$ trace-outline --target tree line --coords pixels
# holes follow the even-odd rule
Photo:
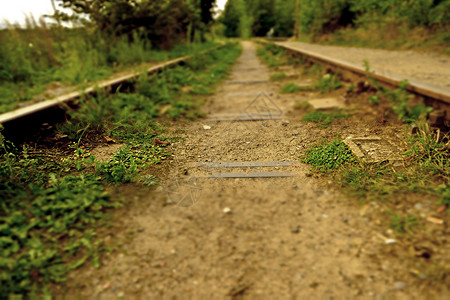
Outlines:
[[[225,26],[224,32],[227,37],[234,37],[263,36],[272,31],[275,36],[291,36],[298,32],[316,35],[327,33],[349,26],[363,26],[369,23],[389,23],[400,24],[412,27],[420,26],[432,29],[437,28],[450,28],[450,0],[321,0],[228,0],[220,20]]]
[[[202,40],[213,18],[213,7],[216,0],[113,0],[52,0],[56,11],[53,16],[58,22],[69,21],[76,21],[88,26],[93,26],[101,33],[111,38],[125,36],[131,40],[137,38],[148,39],[155,47],[170,48],[176,43],[182,41],[197,39]]]

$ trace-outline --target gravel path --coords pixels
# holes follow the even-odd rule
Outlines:
[[[349,201],[326,183],[307,175],[309,168],[305,165],[282,167],[215,169],[197,165],[211,162],[288,161],[298,160],[299,151],[319,139],[322,131],[315,126],[302,123],[288,111],[298,101],[298,97],[278,94],[279,86],[269,81],[270,72],[255,55],[255,45],[244,41],[244,50],[229,78],[204,107],[209,118],[219,115],[260,113],[282,111],[287,114],[278,120],[251,122],[210,122],[203,120],[190,124],[182,135],[184,142],[173,144],[174,161],[168,177],[156,191],[134,196],[142,203],[141,208],[124,211],[122,231],[131,237],[120,250],[104,258],[100,269],[87,267],[72,276],[66,287],[56,293],[70,298],[123,299],[322,299],[345,298],[406,299],[419,295],[428,295],[415,285],[406,271],[397,272],[403,261],[394,258],[395,264],[385,258],[382,251],[392,251],[396,245],[387,245],[363,210],[353,205],[348,205]],[[212,179],[203,177],[222,172],[289,172],[297,177],[279,178]],[[363,129],[350,127],[346,130]],[[379,208],[372,206],[371,212]]]
[[[450,57],[431,53],[419,53],[411,51],[393,51],[374,49],[318,45],[300,42],[282,42],[282,44],[317,53],[334,58],[352,63],[353,64],[364,67],[363,61],[368,59],[371,69],[412,81],[419,81],[423,83],[443,89],[450,94]]]

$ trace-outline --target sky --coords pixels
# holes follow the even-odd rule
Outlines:
[[[0,24],[2,24],[5,18],[11,23],[15,23],[17,22],[23,24],[25,18],[25,14],[29,14],[32,13],[37,20],[41,15],[46,14],[51,14],[53,11],[51,3],[51,0],[0,0]],[[217,0],[218,7],[222,9],[227,1],[228,0]]]

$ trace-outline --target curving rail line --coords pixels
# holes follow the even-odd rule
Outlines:
[[[115,91],[128,86],[141,75],[146,72],[149,75],[161,72],[165,69],[184,63],[189,60],[190,56],[184,56],[166,62],[155,65],[149,68],[144,72],[132,72],[114,79],[104,80],[80,91],[76,91],[47,100],[20,108],[0,115],[0,123],[4,128],[3,134],[13,141],[16,138],[20,139],[33,133],[38,131],[44,121],[49,123],[63,121],[65,114],[65,107],[70,106],[76,106],[78,100],[85,96],[95,96],[99,90]],[[220,45],[194,54],[195,55],[215,50],[224,46],[225,42]]]
[[[339,74],[345,79],[352,81],[362,80],[366,81],[369,77],[374,79],[384,86],[390,88],[398,88],[402,78],[376,71],[367,71],[363,68],[354,64],[327,56],[315,53],[280,43],[275,41],[259,40],[260,43],[273,43],[279,47],[284,48],[290,55],[302,57],[308,61],[314,63],[318,63],[326,66],[331,71]],[[432,106],[435,110],[429,115],[429,122],[433,125],[439,126],[444,125],[450,128],[450,95],[448,91],[437,87],[431,86],[421,82],[413,80],[408,80],[409,84],[406,89],[413,94],[422,98],[427,106]]]

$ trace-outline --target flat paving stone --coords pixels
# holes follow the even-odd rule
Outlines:
[[[402,154],[397,147],[390,142],[384,139],[374,136],[370,137],[348,137],[343,141],[349,148],[355,156],[361,159],[364,159],[369,162],[394,161],[398,161],[403,160]]]
[[[322,99],[313,99],[308,101],[312,107],[316,110],[327,110],[332,109],[343,108],[344,104],[339,99],[335,98],[324,98]]]

